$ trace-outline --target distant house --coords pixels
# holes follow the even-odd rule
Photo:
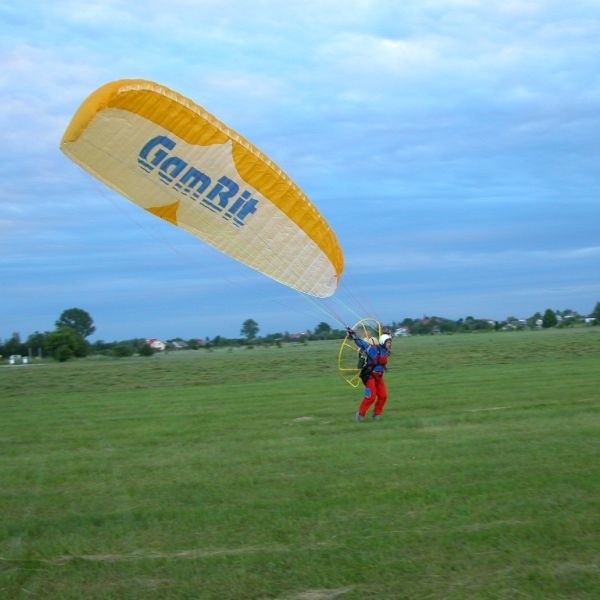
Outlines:
[[[290,333],[288,337],[291,340],[296,341],[301,340],[308,337],[308,334],[305,332],[299,332],[297,333]]]
[[[166,344],[160,340],[152,338],[153,339],[148,339],[146,340],[146,344],[155,350],[162,351],[166,350]]]
[[[502,329],[505,331],[510,330],[518,330],[527,328],[527,323],[526,319],[521,319],[511,318]]]
[[[174,340],[170,342],[169,341],[168,346],[171,348],[177,350],[182,350],[188,348],[188,344],[185,342],[181,340]]]
[[[406,327],[401,327],[396,329],[393,334],[395,338],[399,336],[402,337],[410,336],[411,335],[409,329]]]

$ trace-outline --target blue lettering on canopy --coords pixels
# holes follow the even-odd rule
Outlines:
[[[209,175],[195,167],[190,165],[182,158],[169,153],[176,148],[176,143],[166,136],[161,135],[148,140],[138,154],[138,164],[142,170],[149,174],[157,172],[159,181],[185,196],[199,202],[199,206],[202,206],[230,221],[235,227],[242,227],[248,217],[257,211],[258,201],[249,190],[240,190],[240,184],[225,175],[221,176],[214,184]]]

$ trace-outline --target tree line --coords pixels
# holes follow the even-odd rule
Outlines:
[[[91,343],[86,339],[96,331],[91,315],[81,308],[70,308],[63,311],[55,323],[55,330],[48,332],[35,332],[22,341],[19,334],[15,333],[8,339],[0,342],[0,360],[13,356],[26,356],[30,358],[51,357],[61,362],[94,354],[117,357],[138,356],[152,356],[156,351],[146,339],[140,338],[111,342],[98,341]],[[561,310],[546,309],[544,313],[538,312],[525,319],[510,317],[502,321],[483,319],[470,316],[456,320],[433,316],[406,318],[398,322],[392,322],[384,326],[385,330],[397,335],[421,335],[491,331],[509,331],[514,330],[577,326],[583,324],[600,326],[600,302],[598,302],[592,312],[585,316],[569,309]],[[334,328],[322,321],[312,330],[298,333],[280,332],[259,336],[260,326],[254,319],[247,319],[242,324],[239,338],[229,338],[217,335],[213,338],[183,340],[179,337],[166,341],[166,349],[208,349],[244,345],[249,348],[258,345],[280,345],[284,343],[304,343],[314,340],[342,339],[346,333],[345,328]]]
[[[571,327],[585,324],[596,325],[600,324],[600,302],[598,302],[592,312],[587,316],[570,309],[560,310],[546,309],[543,313],[537,312],[527,318],[519,318],[511,316],[501,321],[477,318],[470,316],[456,320],[452,320],[440,317],[407,318],[400,322],[392,324],[392,331],[405,330],[408,335],[417,335],[443,333],[460,333],[478,331],[510,331],[524,329],[544,329],[556,327],[560,328]]]

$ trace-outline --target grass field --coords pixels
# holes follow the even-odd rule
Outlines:
[[[383,422],[353,422],[361,392],[343,384],[336,371],[336,343],[323,342],[248,350],[198,351],[131,359],[96,359],[0,368],[0,598],[89,599],[169,598],[322,600],[341,599],[599,598],[600,476],[599,468],[600,328],[570,330],[398,338],[387,378],[390,396]]]

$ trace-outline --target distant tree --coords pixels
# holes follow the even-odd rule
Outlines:
[[[558,321],[557,317],[554,311],[550,309],[546,309],[546,310],[542,318],[542,328],[549,328],[557,326]]]
[[[125,357],[129,357],[133,355],[135,351],[133,344],[127,343],[120,343],[115,345],[112,349],[112,355],[120,358]]]
[[[317,326],[315,330],[315,334],[321,334],[321,333],[325,334],[329,334],[331,331],[331,327],[328,323],[324,322],[320,322]]]
[[[115,343],[108,342],[101,340],[95,340],[89,347],[91,353],[100,355],[105,354],[110,354],[110,351]]]
[[[149,345],[150,344],[145,344],[141,346],[140,346],[138,350],[139,355],[142,356],[146,357],[151,356],[155,354],[156,350]]]
[[[26,344],[28,348],[36,355],[40,356],[46,353],[46,347],[47,333],[41,333],[36,331],[27,338]]]
[[[86,343],[78,333],[74,329],[67,327],[63,327],[47,334],[46,341],[47,350],[54,359],[63,362],[74,357],[83,357],[87,355],[88,347]]]
[[[255,339],[258,333],[259,329],[257,322],[252,319],[247,319],[243,324],[240,333],[249,341]]]
[[[77,308],[71,308],[64,311],[54,325],[59,329],[66,327],[75,330],[83,340],[97,330],[94,325],[91,316],[84,310]]]
[[[69,345],[65,344],[61,344],[54,349],[53,354],[53,358],[60,362],[65,362],[70,359],[74,357],[73,351]]]
[[[457,323],[449,320],[445,320],[441,323],[440,327],[440,331],[443,333],[450,333],[455,332],[458,328],[458,327]]]
[[[600,325],[600,302],[597,302],[597,303],[594,309],[590,315],[590,317],[595,318],[595,321],[592,323],[595,325]]]
[[[326,339],[331,335],[332,329],[330,325],[325,322],[320,322],[316,327],[313,335],[318,338],[322,339]]]
[[[14,332],[11,337],[11,338],[5,341],[2,347],[2,352],[1,352],[3,356],[18,355],[22,355],[26,354],[26,347],[21,341],[19,333]]]

